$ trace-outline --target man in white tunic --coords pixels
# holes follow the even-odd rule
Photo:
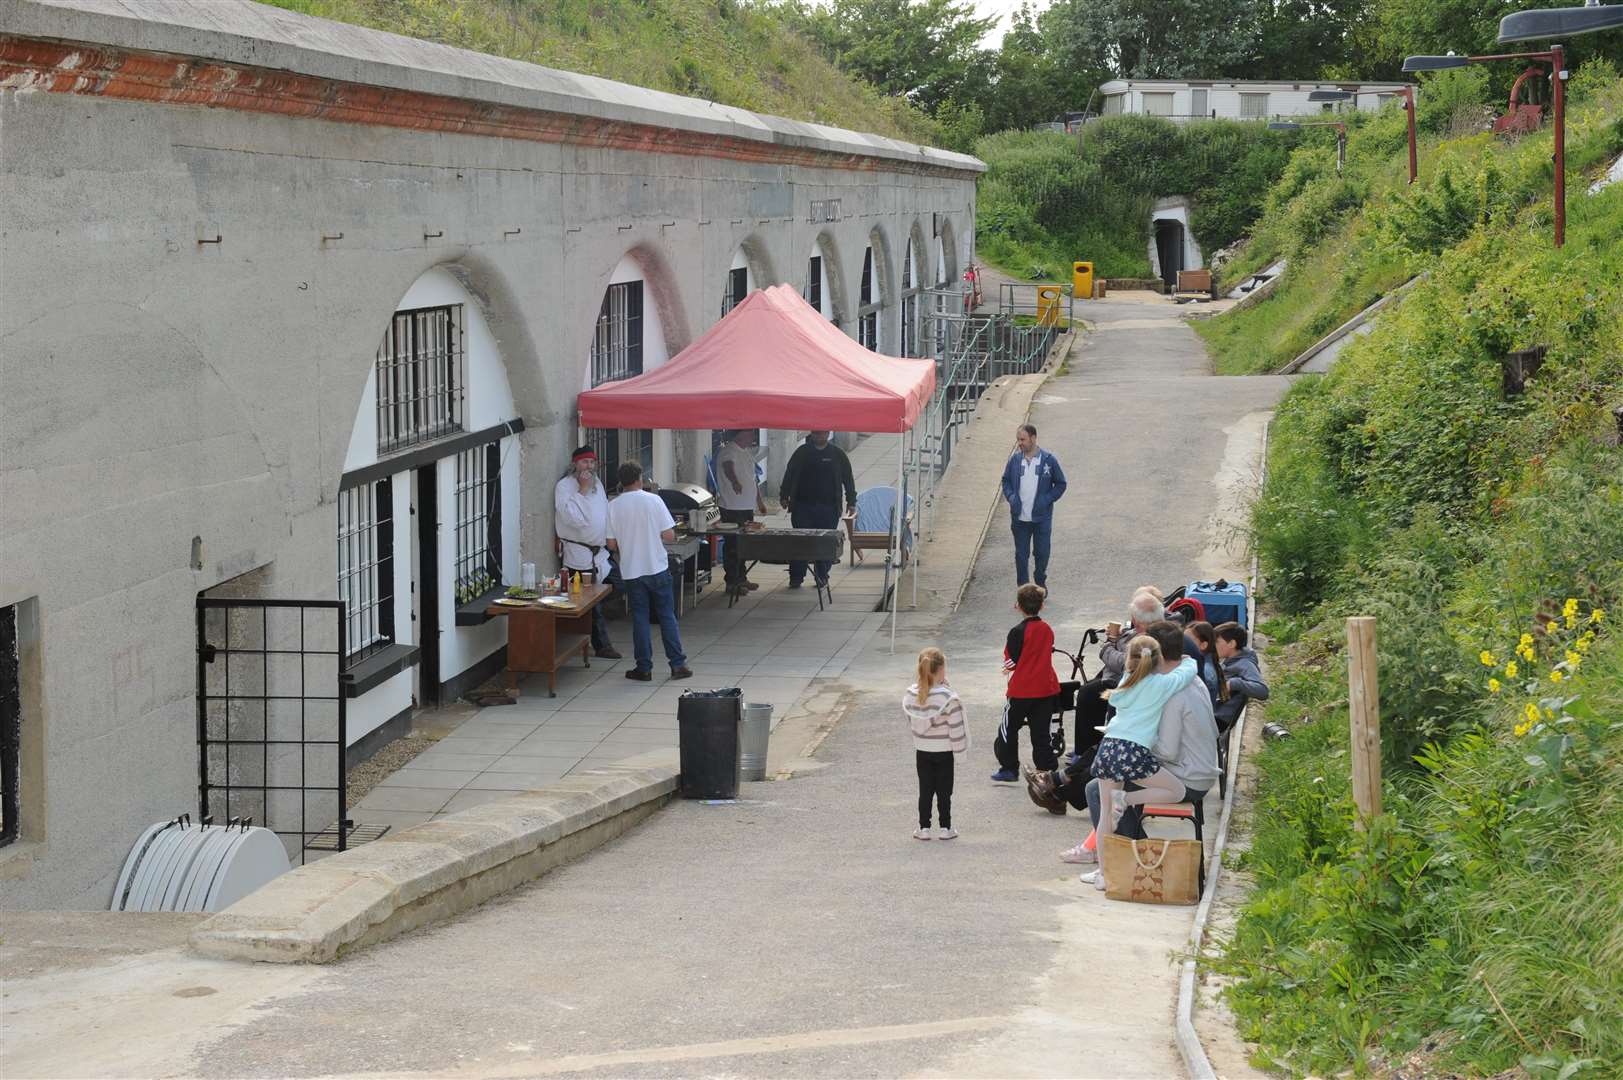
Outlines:
[[[608,502],[604,486],[596,475],[597,457],[591,446],[582,446],[574,452],[569,473],[555,487],[555,530],[561,543],[563,564],[566,569],[583,573],[597,583],[618,587],[619,577],[612,564],[606,541]],[[606,600],[593,609],[592,644],[595,656],[617,660],[622,656],[613,646],[607,633]]]

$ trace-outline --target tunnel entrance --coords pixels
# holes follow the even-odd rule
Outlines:
[[[1153,222],[1154,237],[1160,270],[1160,276],[1169,288],[1176,288],[1177,273],[1184,268],[1183,257],[1185,248],[1183,223],[1174,219],[1159,219]]]

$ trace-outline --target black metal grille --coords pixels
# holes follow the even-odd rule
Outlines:
[[[819,254],[809,257],[808,264],[808,274],[805,298],[812,308],[822,312],[822,258]]]
[[[598,318],[592,347],[591,368],[593,387],[639,375],[643,369],[643,282],[614,283],[608,287]],[[618,487],[617,470],[621,461],[637,461],[648,473],[652,468],[652,429],[585,429],[585,442],[594,449],[601,467],[599,474],[611,492]]]
[[[378,453],[396,452],[461,431],[464,418],[465,365],[462,305],[397,311],[383,339],[376,358]]]
[[[902,273],[901,324],[901,356],[912,357],[918,353],[918,316],[917,277],[914,266],[915,250],[911,237],[907,244]]]
[[[19,831],[20,791],[21,686],[16,605],[0,607],[0,847],[13,842]]]
[[[724,317],[748,295],[748,270],[745,266],[729,270],[728,277],[720,314]]]
[[[292,858],[301,863],[311,841],[344,818],[346,807],[346,701],[341,691],[340,667],[346,652],[344,605],[343,601],[197,598],[199,790],[199,816],[222,824],[237,820],[267,827],[280,834]],[[346,847],[345,832],[341,829],[333,845],[339,851]]]
[[[339,491],[338,500],[338,599],[347,606],[346,637],[351,649],[350,660],[359,658],[394,642],[394,568],[391,480],[386,478]]]
[[[492,443],[456,454],[453,499],[455,510],[455,595],[457,604],[467,603],[495,586],[501,580],[500,443]]]
[[[880,305],[875,301],[875,290],[874,255],[873,250],[870,246],[865,252],[862,270],[859,297],[858,340],[867,349],[878,351],[878,309]]]

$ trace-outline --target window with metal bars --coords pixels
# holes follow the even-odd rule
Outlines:
[[[748,267],[739,267],[729,271],[721,309],[721,313],[723,317],[731,311],[733,307],[742,302],[748,294]]]
[[[392,491],[390,479],[386,478],[340,491],[338,498],[338,598],[345,603],[347,660],[356,661],[394,642],[394,634]]]
[[[456,454],[453,492],[455,544],[455,598],[457,604],[469,603],[501,582],[500,445],[498,441]]]
[[[875,300],[876,286],[873,248],[869,247],[865,252],[862,271],[859,298],[858,338],[861,345],[871,350],[878,351],[878,311],[880,304]]]
[[[465,366],[462,304],[396,312],[377,351],[376,366],[378,448],[380,455],[415,446],[462,431],[464,416]]]
[[[807,284],[804,296],[809,305],[821,313],[822,309],[822,258],[819,254],[809,257]]]
[[[18,837],[20,808],[21,678],[16,604],[0,607],[0,847],[12,843]]]
[[[592,346],[591,369],[593,387],[642,374],[643,334],[643,282],[614,283],[608,287],[598,318]],[[585,442],[595,450],[601,467],[599,474],[611,492],[617,487],[617,472],[620,461],[637,461],[647,474],[652,468],[652,429],[585,429]]]
[[[919,333],[917,276],[914,265],[914,243],[909,239],[903,265],[901,311],[901,356],[911,357],[917,354]]]

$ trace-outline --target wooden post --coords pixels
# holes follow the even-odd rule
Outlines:
[[[1361,829],[1367,820],[1381,813],[1381,746],[1378,697],[1378,663],[1376,653],[1375,617],[1361,616],[1347,619],[1351,767],[1352,789],[1358,812],[1358,825]]]

